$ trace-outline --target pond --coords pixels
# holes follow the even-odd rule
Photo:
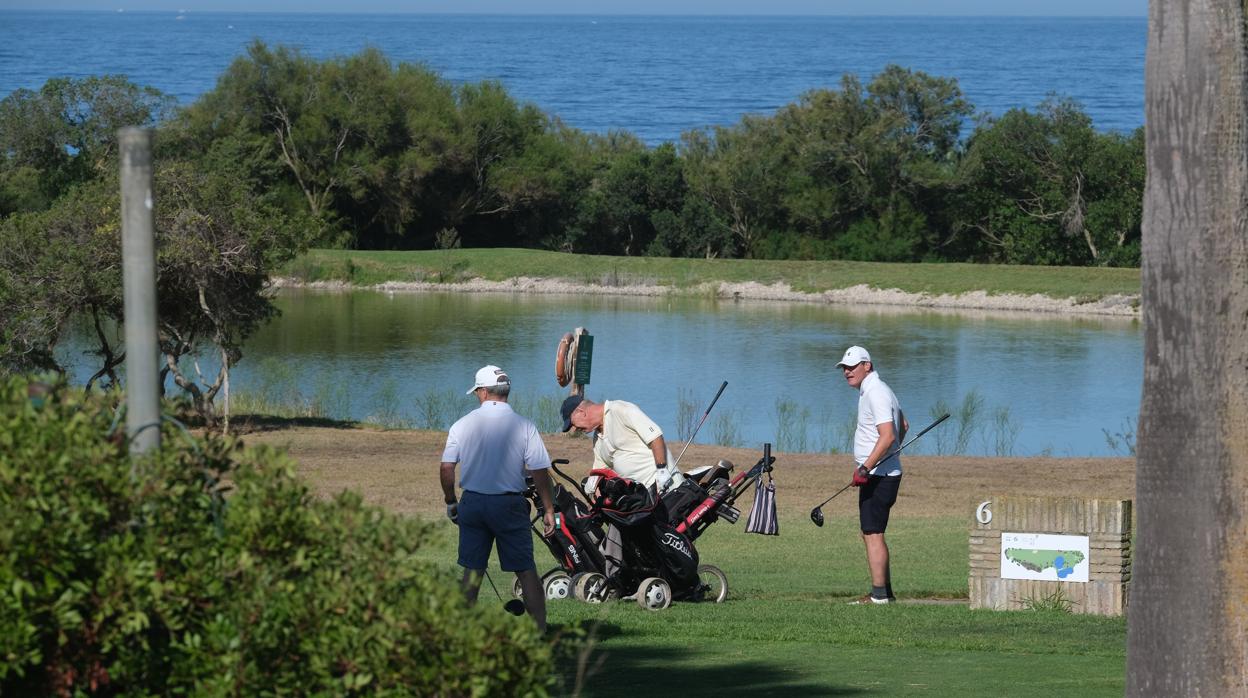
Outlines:
[[[857,398],[835,365],[846,347],[857,343],[869,348],[881,377],[895,389],[915,431],[944,410],[955,416],[911,447],[919,453],[1080,456],[1127,455],[1133,447],[1142,383],[1143,339],[1137,320],[865,307],[853,309],[825,304],[670,298],[285,290],[275,300],[283,313],[251,338],[231,378],[235,413],[247,408],[440,429],[476,405],[465,393],[477,368],[490,362],[505,368],[513,378],[513,403],[546,430],[556,430],[558,404],[568,392],[554,380],[555,349],[562,334],[583,326],[595,337],[589,395],[590,399],[622,399],[638,403],[674,441],[688,436],[723,380],[729,384],[695,441],[753,447],[769,441],[779,450],[847,452]]]

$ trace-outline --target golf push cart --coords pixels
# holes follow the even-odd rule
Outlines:
[[[557,467],[569,462],[555,459],[551,469],[572,486],[571,490],[556,482],[554,486],[555,532],[542,539],[559,565],[542,576],[546,599],[574,598],[593,604],[616,598],[631,598],[648,611],[666,609],[672,601],[724,601],[728,592],[727,576],[717,566],[700,564],[694,541],[715,521],[723,519],[735,524],[742,512],[735,506],[737,499],[774,467],[769,444],[764,445],[763,457],[749,470],[733,475],[734,464],[725,460],[684,473],[682,482],[658,495],[655,489],[621,476],[609,469],[595,469],[579,484]],[[602,551],[609,524],[619,531],[621,560],[609,560]],[[530,478],[525,494],[540,513],[541,499]],[[540,536],[540,514],[535,514],[531,523]],[[512,588],[517,599],[522,593],[518,581]]]

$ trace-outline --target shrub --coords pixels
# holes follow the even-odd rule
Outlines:
[[[106,397],[53,385],[44,396],[25,379],[7,378],[0,385],[0,695],[272,695],[545,695],[551,670],[550,650],[527,619],[514,619],[487,605],[466,608],[449,571],[432,569],[413,555],[427,534],[427,525],[365,506],[354,493],[324,502],[313,497],[283,455],[268,449],[248,449],[220,436],[197,439],[166,424],[162,449],[132,463]]]

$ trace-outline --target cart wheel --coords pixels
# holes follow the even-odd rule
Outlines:
[[[523,588],[520,580],[517,576],[513,581],[512,588],[512,593],[514,598],[523,600]]]
[[[589,572],[580,574],[573,578],[572,588],[574,597],[578,600],[590,603],[600,603],[607,599],[608,585],[605,576],[596,572]]]
[[[571,576],[560,570],[549,573],[544,577],[543,584],[546,600],[556,600],[568,598],[572,592],[572,587]]]
[[[647,610],[656,611],[668,608],[671,602],[671,589],[669,583],[660,578],[653,577],[644,579],[638,587],[636,595],[637,602],[640,607]]]
[[[706,564],[698,566],[698,572],[704,595],[703,598],[718,603],[722,603],[728,595],[728,585],[726,574],[716,566]]]

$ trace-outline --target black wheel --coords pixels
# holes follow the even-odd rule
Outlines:
[[[722,603],[728,596],[728,585],[726,574],[716,566],[705,564],[698,567],[698,572],[704,595],[704,599],[718,603]]]

